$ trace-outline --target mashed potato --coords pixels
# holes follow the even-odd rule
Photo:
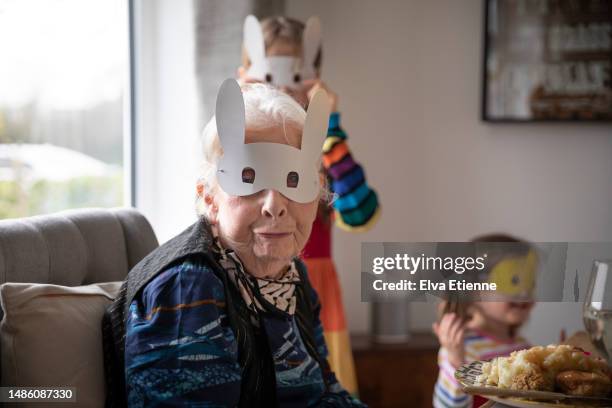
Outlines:
[[[582,350],[568,345],[549,345],[547,346],[538,346],[525,350],[515,351],[507,357],[498,357],[489,362],[483,363],[482,374],[478,379],[481,384],[497,386],[502,388],[521,390],[555,391],[555,379],[560,372],[569,370],[595,373],[609,378],[609,369],[604,359],[592,357]]]

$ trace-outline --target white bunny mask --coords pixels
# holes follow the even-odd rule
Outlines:
[[[223,82],[219,90],[216,103],[216,120],[217,130],[224,153],[218,164],[217,176],[221,188],[230,195],[241,196],[251,195],[265,189],[274,189],[293,201],[307,203],[316,199],[320,191],[320,167],[322,146],[326,136],[330,110],[329,100],[324,90],[317,91],[309,104],[306,118],[303,130],[300,149],[285,144],[261,142],[245,144],[245,105],[241,90],[236,80],[228,79]]]
[[[316,78],[315,60],[321,45],[321,25],[318,17],[310,17],[306,23],[302,38],[302,58],[283,56],[266,56],[265,44],[262,26],[254,15],[248,15],[244,23],[244,44],[251,63],[247,73],[249,77],[265,82],[277,87],[287,87],[295,89],[301,88],[303,81]]]

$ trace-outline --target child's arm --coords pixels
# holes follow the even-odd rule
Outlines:
[[[436,408],[446,408],[451,407],[455,408],[472,407],[472,397],[464,393],[454,376],[455,367],[450,362],[448,358],[448,353],[446,349],[442,347],[439,352],[438,357],[439,373],[437,381],[435,385],[433,397],[433,406]]]
[[[367,184],[362,166],[354,160],[346,142],[347,136],[340,124],[340,114],[337,109],[338,103],[338,95],[328,88],[326,84],[319,79],[304,81],[306,96],[309,101],[319,89],[325,90],[329,98],[332,111],[328,127],[328,134],[323,147],[323,165],[327,173],[331,192],[335,194],[336,198],[333,203],[336,224],[344,230],[358,232],[368,230],[376,221],[380,213],[380,208],[377,195]]]
[[[435,408],[442,407],[464,407],[471,406],[472,402],[472,398],[463,392],[458,382],[454,377],[454,372],[465,361],[465,322],[462,317],[455,313],[447,313],[442,316],[440,322],[434,323],[432,327],[441,345],[438,356],[439,374],[434,390],[433,404]]]
[[[330,188],[337,196],[333,203],[336,225],[348,231],[364,231],[370,228],[376,221],[380,212],[378,198],[374,190],[368,186],[362,166],[354,160],[346,142],[347,137],[340,125],[340,116],[339,112],[333,112],[330,117],[328,133],[323,150],[323,163],[330,181]]]

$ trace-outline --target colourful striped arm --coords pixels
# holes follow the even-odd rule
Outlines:
[[[336,198],[333,203],[336,224],[344,230],[358,232],[367,230],[374,225],[380,214],[380,207],[376,192],[368,186],[362,166],[354,160],[348,146],[346,134],[340,125],[340,113],[334,112],[330,117],[328,133],[323,149],[323,164],[330,180],[330,187]]]

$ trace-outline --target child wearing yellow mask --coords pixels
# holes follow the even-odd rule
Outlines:
[[[494,299],[487,299],[471,302],[443,302],[440,306],[442,315],[439,321],[433,324],[433,330],[439,340],[441,347],[438,354],[439,374],[434,390],[433,407],[478,407],[487,400],[479,396],[473,397],[464,393],[454,376],[454,371],[463,364],[477,360],[488,360],[495,357],[508,355],[514,351],[531,347],[517,332],[528,319],[534,304],[533,297],[538,259],[535,249],[528,243],[506,235],[497,234],[477,238],[472,241],[488,248],[487,268],[483,271],[486,280],[497,285]]]

